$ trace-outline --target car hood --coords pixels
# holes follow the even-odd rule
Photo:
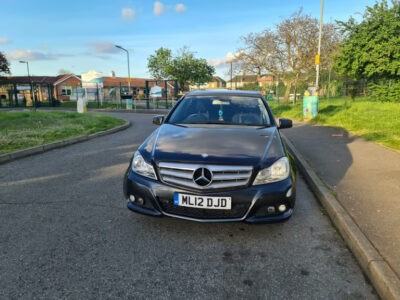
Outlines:
[[[284,152],[278,131],[276,127],[261,128],[240,126],[223,126],[219,125],[213,126],[208,125],[202,126],[190,127],[168,124],[164,124],[151,135],[140,148],[140,150],[145,159],[154,160],[157,164],[160,162],[189,162],[198,163],[248,165],[256,166],[261,165],[268,165],[284,155]]]

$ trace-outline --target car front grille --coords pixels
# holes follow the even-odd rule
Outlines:
[[[243,217],[247,212],[250,206],[250,203],[232,203],[232,207],[230,210],[212,209],[207,209],[186,207],[174,205],[173,199],[160,198],[159,202],[164,212],[174,215],[192,218],[201,219],[238,219]]]
[[[166,183],[194,189],[198,189],[202,190],[209,189],[220,189],[244,186],[248,184],[252,173],[253,168],[250,166],[215,165],[197,164],[172,163],[162,162],[158,165],[159,169],[159,173],[162,181]],[[194,172],[200,168],[206,168],[212,172],[212,180],[210,184],[206,186],[200,186],[194,182],[193,177]]]

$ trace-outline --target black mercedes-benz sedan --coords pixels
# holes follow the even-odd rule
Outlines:
[[[198,91],[188,93],[178,101],[167,116],[156,116],[153,120],[154,124],[160,125],[144,142],[135,153],[124,178],[124,192],[129,210],[153,216],[167,216],[205,222],[242,221],[252,223],[278,221],[290,218],[294,209],[296,190],[296,175],[293,158],[286,150],[278,130],[292,127],[292,120],[280,119],[277,125],[268,104],[260,93],[244,91]]]

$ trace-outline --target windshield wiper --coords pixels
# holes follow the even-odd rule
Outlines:
[[[270,124],[249,124],[246,126],[252,126],[264,128],[267,128],[273,126]]]
[[[208,121],[206,122],[199,122],[187,123],[190,124],[215,124],[228,125],[226,124],[231,125],[237,125],[231,122],[221,121]]]
[[[188,125],[184,123],[165,123],[168,124],[173,125],[181,127],[187,127],[184,125]]]

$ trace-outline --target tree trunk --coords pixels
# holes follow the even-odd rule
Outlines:
[[[284,101],[282,102],[287,103],[289,102],[289,96],[291,88],[292,82],[286,82],[285,85],[286,85],[286,89],[284,99]]]
[[[294,104],[296,104],[297,96],[297,92],[298,84],[299,74],[296,74],[295,84],[294,97]]]

